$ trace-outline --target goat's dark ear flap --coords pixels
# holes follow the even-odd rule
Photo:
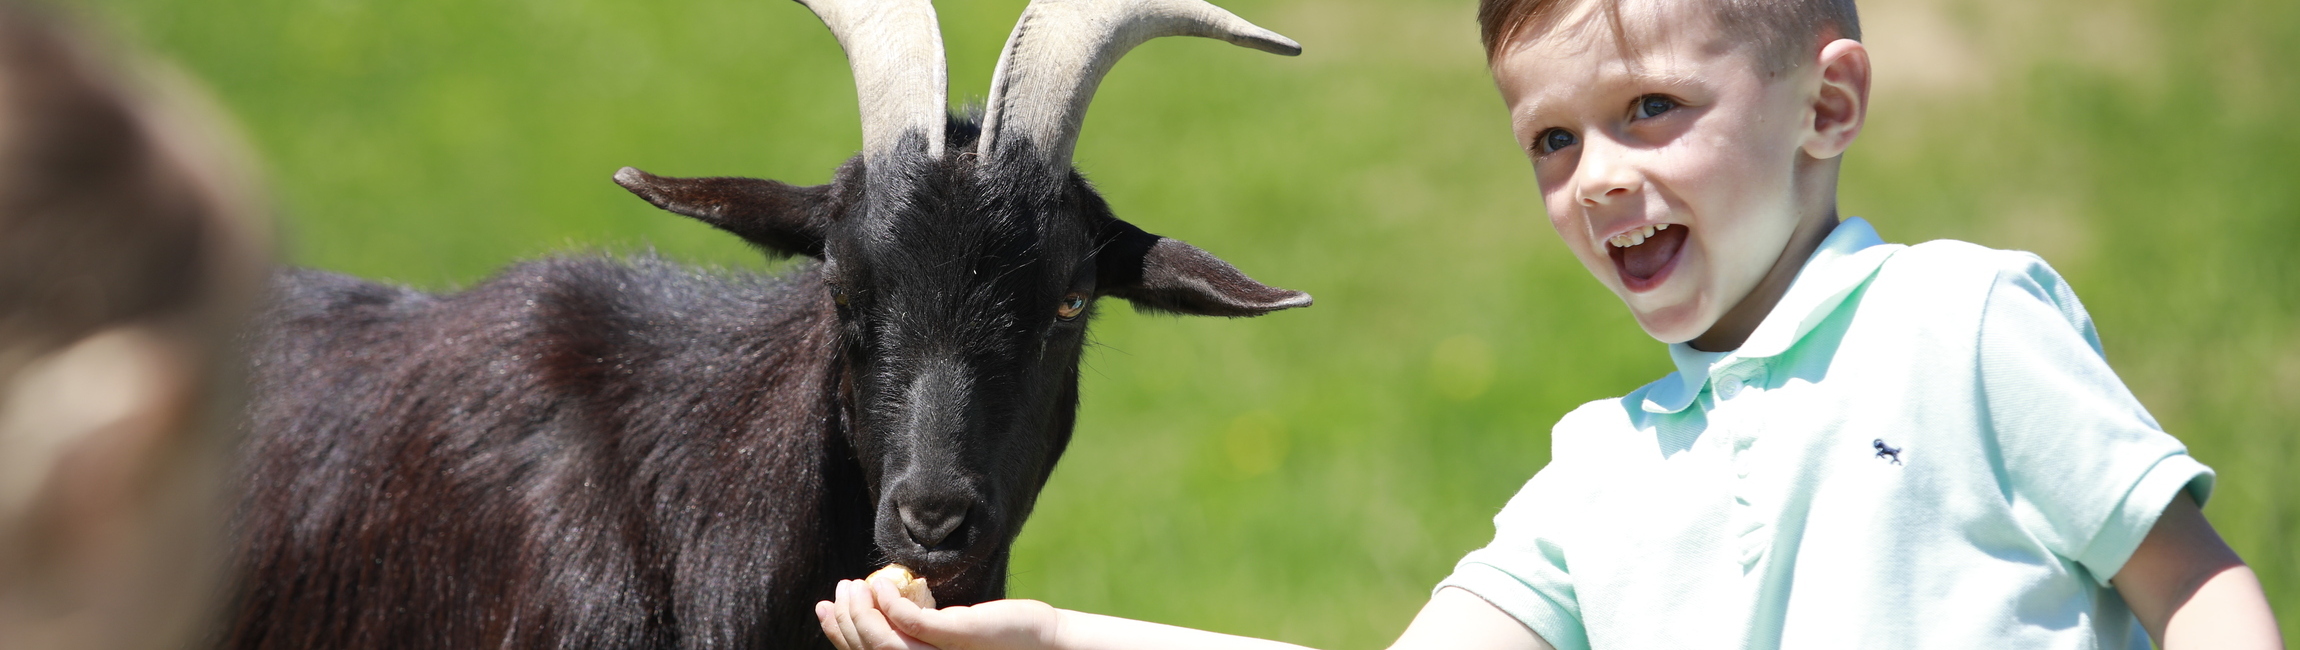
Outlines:
[[[1127,222],[1111,219],[1107,243],[1096,254],[1098,294],[1125,298],[1141,310],[1206,316],[1251,317],[1282,309],[1310,306],[1313,298],[1304,292],[1272,287],[1256,282],[1225,261],[1184,242],[1147,233]]]
[[[624,167],[613,176],[616,183],[662,210],[688,216],[728,232],[773,253],[822,257],[825,237],[832,215],[830,185],[801,187],[770,180],[734,177],[678,178],[656,176],[631,167]]]

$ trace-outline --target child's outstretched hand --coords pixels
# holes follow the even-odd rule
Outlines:
[[[893,585],[883,580],[849,580],[838,583],[834,601],[817,602],[815,610],[825,635],[841,650],[1053,650],[1058,618],[1055,608],[1035,600],[999,600],[972,606],[925,609],[901,596]]]

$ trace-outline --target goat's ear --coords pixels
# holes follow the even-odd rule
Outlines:
[[[1107,243],[1096,254],[1098,293],[1127,299],[1140,310],[1194,315],[1249,317],[1283,309],[1309,306],[1313,299],[1306,293],[1264,285],[1251,279],[1230,264],[1201,249],[1177,240],[1151,234],[1121,220],[1110,219]]]
[[[770,253],[803,255],[820,258],[823,254],[825,235],[832,217],[832,185],[801,187],[770,180],[734,177],[678,178],[656,176],[629,166],[615,173],[615,182],[660,209],[690,217],[736,235]]]

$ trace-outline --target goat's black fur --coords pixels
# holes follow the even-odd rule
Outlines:
[[[222,645],[237,648],[827,647],[809,610],[839,579],[861,577],[883,561],[900,561],[927,574],[942,602],[962,605],[1002,596],[1009,546],[1072,432],[1085,317],[1065,310],[1106,294],[1170,312],[1243,316],[1308,304],[1306,295],[1259,285],[1203,251],[1126,225],[1075,172],[1050,179],[975,160],[973,120],[952,120],[946,157],[904,156],[868,170],[859,157],[840,168],[831,184],[807,188],[754,179],[666,179],[626,169],[616,180],[656,205],[709,222],[773,253],[817,257],[780,277],[701,274],[657,259],[563,258],[520,264],[461,294],[433,295],[315,271],[282,272],[275,302],[254,338],[255,402],[238,525],[238,584]]]

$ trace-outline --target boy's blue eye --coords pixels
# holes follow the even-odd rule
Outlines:
[[[1576,137],[1571,133],[1563,129],[1552,128],[1544,132],[1538,137],[1537,148],[1543,153],[1554,152],[1572,146],[1577,143]]]
[[[1678,103],[1667,97],[1656,95],[1649,95],[1640,98],[1637,102],[1635,110],[1637,118],[1649,118],[1656,117],[1678,107]]]

